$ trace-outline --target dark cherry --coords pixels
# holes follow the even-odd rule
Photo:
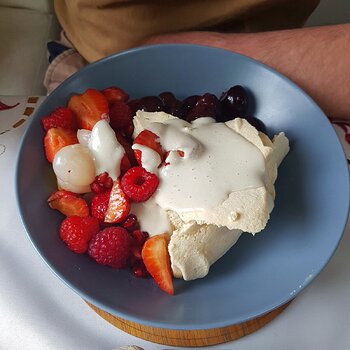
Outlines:
[[[135,114],[137,110],[141,109],[140,101],[136,99],[132,100],[131,100],[127,102],[127,104],[131,109],[133,112],[133,114]]]
[[[263,122],[259,119],[255,117],[251,116],[244,117],[247,121],[259,131],[266,133],[266,128]]]
[[[169,92],[164,92],[159,95],[159,96],[163,103],[163,110],[167,113],[171,114],[177,117],[182,118],[184,117],[183,104],[181,101],[177,100],[173,93]]]
[[[188,114],[186,118],[187,122],[191,122],[196,119],[203,117],[214,117],[215,113],[215,108],[214,108],[211,106],[203,104],[198,104],[200,105],[195,106]]]
[[[184,100],[183,101],[183,112],[186,117],[190,110],[194,108],[198,100],[201,96],[197,95],[193,95],[188,97]]]
[[[169,92],[162,92],[159,96],[163,104],[164,111],[168,113],[172,110],[177,100],[173,93]]]
[[[195,106],[190,110],[186,118],[186,120],[190,122],[198,118],[203,117],[211,117],[215,119],[217,119],[221,114],[221,105],[218,99],[215,95],[207,93],[200,97],[199,97],[197,101]]]
[[[246,91],[241,85],[237,85],[230,88],[230,89],[223,93],[220,99],[223,107],[224,120],[219,121],[226,121],[231,119],[235,117],[243,117],[247,114],[248,108],[248,96]]]
[[[156,96],[146,96],[140,99],[140,106],[144,111],[151,112],[155,112],[162,111],[163,109],[163,104],[161,100],[161,99]]]

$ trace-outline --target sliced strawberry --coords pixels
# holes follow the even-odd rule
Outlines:
[[[76,118],[74,114],[70,109],[64,107],[60,107],[56,109],[51,113],[51,114],[42,118],[41,121],[43,127],[45,131],[47,131],[51,128],[55,127],[59,127],[67,129],[76,130],[77,128],[77,122]]]
[[[106,98],[109,104],[111,104],[118,101],[125,102],[127,102],[129,98],[128,94],[120,88],[118,87],[110,87],[106,88],[101,91],[102,93]]]
[[[168,243],[170,238],[165,234],[154,236],[148,239],[143,246],[142,253],[142,258],[147,270],[161,289],[170,295],[174,295],[174,289],[172,277],[172,272],[170,263],[170,259],[168,251]]]
[[[142,166],[142,151],[138,149],[134,149],[133,152],[134,150],[134,155],[136,159],[138,164],[141,166]]]
[[[163,158],[163,152],[162,147],[158,140],[158,136],[152,132],[148,130],[144,130],[134,139],[134,144],[137,144],[145,146],[150,148],[157,152],[160,156],[162,160]]]
[[[55,155],[60,149],[66,146],[78,143],[78,140],[75,131],[58,127],[59,128],[52,128],[48,130],[45,136],[44,141],[44,145],[46,157],[51,164]]]
[[[48,204],[51,208],[59,211],[67,217],[72,216],[76,216],[85,217],[89,215],[89,208],[85,200],[76,194],[75,193],[63,190],[60,190],[53,193],[48,199]]]
[[[108,190],[101,193],[95,194],[92,199],[91,202],[91,216],[95,217],[95,218],[99,219],[100,222],[104,222],[106,213],[108,208],[110,197],[110,190]]]
[[[110,223],[117,223],[122,221],[128,216],[130,209],[130,205],[129,200],[123,191],[119,180],[114,181],[110,197],[108,206],[105,217],[105,222]]]
[[[83,129],[92,130],[93,126],[101,119],[108,119],[109,110],[107,98],[100,92],[94,89],[87,89],[84,93],[79,95],[75,95],[71,97],[68,103],[68,108],[73,111],[76,116],[78,124],[78,129]]]

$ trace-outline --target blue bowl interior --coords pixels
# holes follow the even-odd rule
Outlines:
[[[84,298],[102,309],[126,319],[153,326],[177,329],[201,329],[219,327],[242,322],[271,310],[291,299],[317,275],[329,260],[341,238],[348,212],[349,192],[348,170],[343,152],[334,131],[323,113],[306,94],[287,79],[263,65],[245,57],[222,50],[198,46],[182,45],[164,45],[137,49],[109,57],[93,64],[82,70],[66,81],[45,100],[37,111],[24,136],[18,158],[17,177],[17,196],[22,219],[32,242],[42,257],[59,277]],[[171,91],[181,98],[194,94],[209,92],[218,94],[235,84],[240,84],[248,88],[254,100],[251,112],[265,123],[270,135],[283,130],[291,141],[291,150],[279,169],[279,176],[276,186],[277,196],[274,210],[267,228],[255,237],[245,233],[239,241],[221,260],[214,265],[206,278],[191,282],[175,281],[176,296],[171,297],[159,290],[152,280],[135,279],[130,272],[100,266],[86,256],[77,255],[69,251],[56,234],[63,216],[47,207],[46,200],[49,194],[55,190],[55,180],[50,166],[45,160],[42,141],[44,135],[40,125],[40,118],[59,106],[65,105],[70,95],[91,88],[101,89],[110,86],[119,86],[126,90],[132,98],[157,94],[163,91]]]

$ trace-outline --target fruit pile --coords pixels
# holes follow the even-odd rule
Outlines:
[[[115,268],[130,268],[136,278],[152,276],[161,289],[170,294],[174,294],[171,266],[167,247],[169,239],[167,233],[150,237],[148,233],[141,230],[137,217],[130,213],[131,203],[147,201],[157,189],[159,182],[158,176],[142,168],[142,155],[139,149],[132,149],[132,144],[147,147],[158,154],[162,165],[166,165],[166,157],[156,135],[148,130],[143,130],[133,141],[133,117],[138,109],[150,112],[163,111],[190,122],[201,117],[211,117],[220,123],[238,117],[244,117],[259,130],[264,131],[264,126],[258,119],[248,116],[248,96],[244,88],[238,85],[224,92],[219,100],[215,95],[207,93],[202,96],[193,95],[180,102],[171,92],[164,92],[157,96],[147,96],[137,100],[129,100],[129,96],[120,88],[112,87],[99,91],[95,89],[88,89],[84,93],[73,95],[68,102],[67,107],[59,107],[49,115],[42,118],[41,123],[45,132],[44,143],[45,154],[48,161],[55,164],[55,155],[64,147],[81,143],[87,133],[92,130],[95,124],[102,120],[106,120],[115,133],[116,138],[125,151],[124,155],[120,162],[119,177],[115,180],[106,172],[102,172],[89,182],[89,190],[92,194],[92,198],[60,188],[48,197],[48,205],[62,213],[65,217],[59,228],[59,236],[71,251],[80,254],[87,254],[98,263]],[[87,175],[82,172],[77,175],[82,177]]]

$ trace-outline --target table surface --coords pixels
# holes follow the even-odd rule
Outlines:
[[[16,203],[14,185],[16,159],[20,141],[31,114],[44,97],[30,100],[26,97],[0,96],[0,101],[9,104],[20,103],[16,108],[0,112],[0,198],[0,282],[0,349],[25,349],[48,350],[59,349],[110,350],[127,345],[137,345],[148,350],[169,349],[174,347],[150,343],[127,334],[107,323],[88,307],[86,303],[51,272],[30,243],[21,221]],[[210,347],[210,349],[230,350],[261,349],[279,350],[310,349],[326,350],[331,349],[350,349],[350,253],[350,223],[348,222],[343,238],[335,254],[329,263],[314,282],[300,294],[282,314],[262,329],[253,334],[232,342]],[[349,160],[350,148],[344,137],[350,126],[345,125],[334,125]]]

